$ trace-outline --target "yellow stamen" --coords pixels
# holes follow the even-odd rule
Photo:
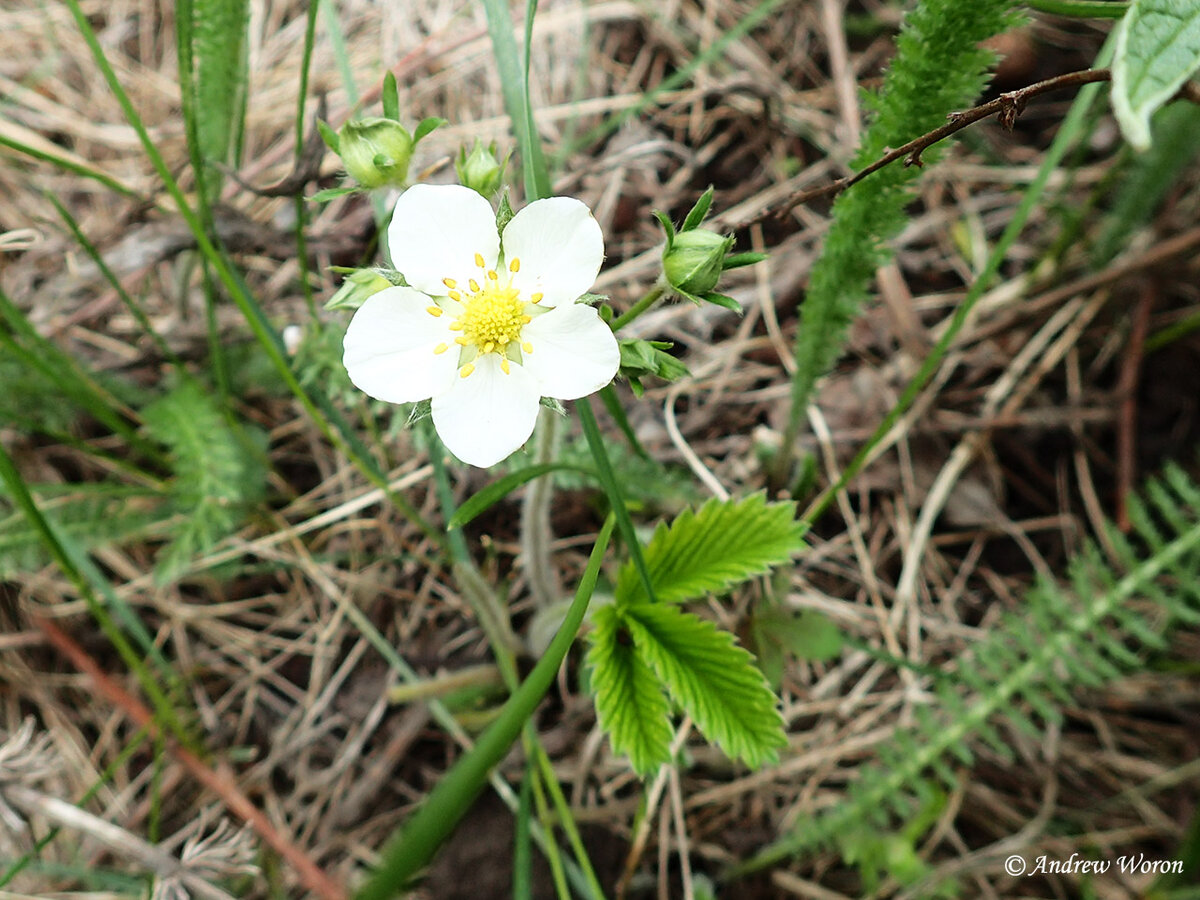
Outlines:
[[[493,270],[488,270],[487,277],[489,280],[496,281],[498,280],[498,274]]]
[[[480,268],[485,268],[486,264],[484,259],[481,254],[477,253],[474,256],[475,265]]]
[[[523,352],[528,354],[533,352],[533,345],[529,342],[522,342],[521,347]]]
[[[457,302],[462,302],[462,296],[460,292],[456,290],[451,290],[448,295],[449,297]]]
[[[509,270],[513,273],[517,273],[520,267],[520,263],[519,258],[514,258],[509,265]]]
[[[439,355],[445,353],[449,349],[447,343],[439,343],[434,349],[434,354]]]
[[[537,304],[544,298],[544,294],[539,292],[531,295],[530,299],[533,304]]]
[[[469,286],[472,292],[479,293],[481,289],[479,283],[474,279],[469,279]]]
[[[488,341],[483,345],[482,352],[485,353],[490,353],[495,347],[495,343],[492,341]]]
[[[465,379],[474,372],[475,368],[473,364],[469,363],[460,369],[460,377]]]
[[[456,288],[456,280],[449,278],[444,278],[443,283],[447,288],[452,289]]]
[[[508,358],[502,358],[501,363],[501,369],[504,374],[510,374],[510,366]]]
[[[527,324],[532,321],[532,317],[528,315],[522,315],[522,321],[526,324]]]
[[[456,331],[460,331],[464,330],[464,325],[460,319],[450,324],[449,329]]]
[[[439,307],[435,305],[433,305],[426,308],[426,311],[431,315],[435,317],[439,317],[443,314],[443,310]]]
[[[455,343],[459,344],[461,346],[466,346],[470,343],[469,339],[464,336],[459,336],[454,339]]]

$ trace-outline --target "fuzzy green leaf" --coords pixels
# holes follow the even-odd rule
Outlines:
[[[187,121],[189,142],[193,143],[193,156],[200,164],[215,162],[236,165],[241,148],[246,106],[248,74],[247,35],[249,23],[249,8],[247,0],[185,0],[176,9],[177,47],[180,56],[181,88],[184,115]],[[209,169],[203,173],[211,191],[219,184],[220,172]]]
[[[1200,0],[1133,0],[1120,27],[1113,66],[1112,99],[1115,114],[1126,138],[1137,150],[1147,150],[1151,145],[1150,118],[1155,111],[1172,97],[1189,77],[1200,67]]]
[[[786,562],[803,548],[802,535],[805,527],[795,519],[794,502],[768,503],[762,492],[738,501],[709,501],[697,512],[685,510],[669,525],[661,522],[645,549],[645,559],[651,582],[658,599],[665,602],[679,602],[723,591],[738,583],[766,572],[772,567]],[[620,571],[615,594],[619,605],[647,600],[635,568],[629,562]]]
[[[172,487],[173,506],[182,517],[171,541],[159,554],[155,578],[162,584],[176,577],[194,558],[210,549],[216,542],[240,526],[246,507],[261,497],[265,483],[264,446],[253,447],[252,440],[263,445],[262,436],[248,430],[235,431],[215,401],[197,382],[187,381],[142,411],[143,419],[152,435],[170,448],[175,477]]]
[[[658,678],[634,646],[620,614],[613,605],[595,608],[593,615],[594,628],[589,637],[590,647],[587,658],[591,684],[595,694],[597,714],[601,727],[608,732],[614,752],[628,754],[633,769],[644,778],[670,759],[671,728],[669,722],[670,709]]]
[[[692,719],[709,740],[719,745],[730,757],[740,759],[753,768],[777,760],[777,751],[787,744],[782,718],[776,707],[776,699],[750,653],[735,643],[734,635],[673,605],[644,603],[624,608],[620,612],[638,655],[665,684],[668,694]]]

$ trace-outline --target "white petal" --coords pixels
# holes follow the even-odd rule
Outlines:
[[[619,367],[619,348],[611,329],[601,320],[595,309],[584,304],[573,304],[558,307],[533,319],[522,331],[522,340],[532,346],[532,352],[522,352],[523,364],[538,381],[541,395],[562,400],[577,399],[599,390],[613,379]]]
[[[394,267],[403,274],[410,285],[433,296],[445,295],[447,290],[442,279],[450,278],[460,282],[480,274],[474,255],[481,254],[488,268],[494,268],[500,252],[494,210],[480,194],[463,186],[417,184],[405,191],[396,203],[388,230],[389,253]]]
[[[345,335],[343,361],[351,381],[371,397],[393,403],[413,402],[429,398],[447,390],[454,380],[459,348],[453,342],[456,333],[449,331],[450,315],[435,317],[426,311],[433,303],[428,297],[408,287],[390,287],[371,296],[355,313]],[[450,348],[445,352],[436,355],[433,349],[444,342]]]
[[[603,233],[585,204],[573,198],[555,197],[533,202],[517,213],[504,229],[503,242],[506,264],[518,258],[521,266],[512,281],[527,301],[535,292],[545,295],[540,304],[549,307],[574,302],[593,285],[604,258]]]
[[[526,442],[532,433],[540,406],[536,381],[521,365],[511,363],[508,375],[501,371],[499,355],[493,353],[480,356],[475,363],[476,369],[466,378],[457,377],[449,391],[433,399],[432,416],[437,431],[447,449],[464,462],[485,468],[500,462]]]

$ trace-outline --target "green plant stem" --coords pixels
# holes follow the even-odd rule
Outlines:
[[[666,285],[660,283],[655,285],[649,292],[635,303],[629,310],[612,320],[610,324],[611,329],[615,333],[639,317],[647,311],[661,298],[667,293]]]
[[[645,562],[643,552],[606,450],[603,439],[588,398],[584,397],[574,402],[584,433],[595,463],[597,475],[607,495],[623,541],[626,545],[649,602],[656,602],[656,595]]]
[[[1122,18],[1129,7],[1128,2],[1108,2],[1088,0],[1025,0],[1024,5],[1036,11],[1061,16],[1085,18]]]
[[[615,520],[610,515],[599,533],[574,599],[560,628],[547,650],[526,679],[505,705],[496,721],[486,730],[473,749],[463,756],[439,782],[422,805],[385,849],[380,867],[368,883],[356,896],[356,900],[387,900],[397,894],[427,863],[481,790],[490,770],[504,757],[550,686],[580,627],[595,585]]]
[[[305,112],[318,12],[320,4],[312,1],[308,5],[304,47],[301,64],[296,116],[294,161],[298,165],[303,158],[306,140],[305,129]],[[317,321],[317,309],[311,281],[305,229],[308,223],[308,209],[307,202],[301,190],[294,198],[294,207],[296,220],[295,231],[300,280],[309,316],[313,321]]]
[[[821,494],[801,517],[802,522],[811,524],[833,503],[837,495],[865,466],[873,451],[913,402],[935,373],[1002,264],[1010,248],[1016,241],[1041,198],[1051,176],[1076,139],[1100,90],[1100,84],[1093,83],[1084,86],[1080,91],[1052,144],[1036,176],[1027,189],[1013,217],[993,249],[984,268],[956,310],[948,326],[929,353],[914,377],[872,435],[845,468],[839,481]],[[1097,66],[1107,65],[1115,43],[1111,37],[1098,55]]]

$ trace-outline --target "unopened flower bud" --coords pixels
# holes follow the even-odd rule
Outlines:
[[[414,143],[408,131],[395,120],[383,118],[366,118],[346,122],[338,133],[340,155],[347,173],[367,189],[388,185],[400,187],[405,184]]]
[[[693,295],[702,295],[713,290],[716,286],[722,272],[724,259],[734,243],[734,237],[724,237],[708,230],[696,229],[677,234],[663,255],[663,270],[669,284],[680,291]]]
[[[499,188],[503,177],[504,164],[495,157],[496,147],[494,142],[487,148],[477,139],[470,153],[466,153],[465,148],[461,148],[454,165],[461,184],[477,192],[490,200]]]

